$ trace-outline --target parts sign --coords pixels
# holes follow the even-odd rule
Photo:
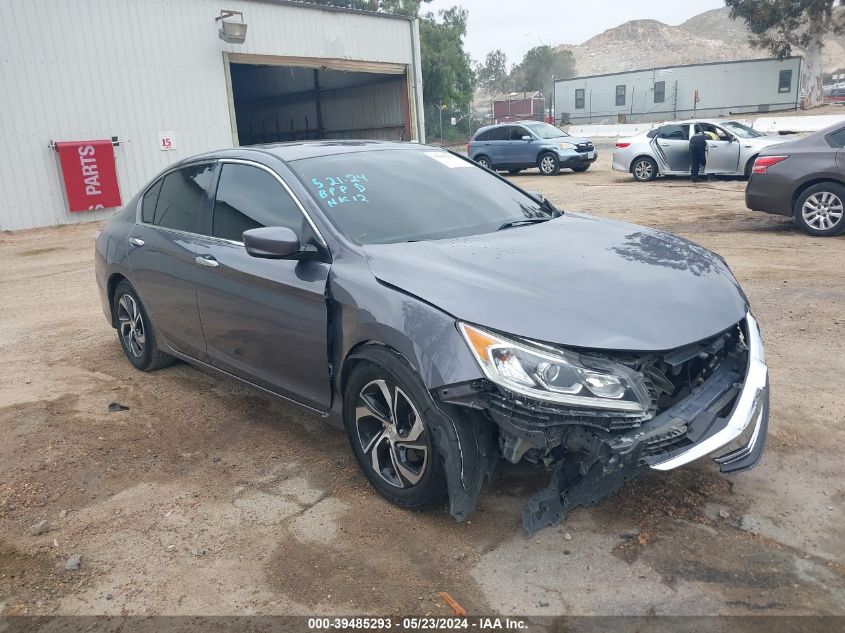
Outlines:
[[[92,141],[56,142],[55,146],[59,154],[62,172],[70,211],[74,212],[121,206],[121,198],[117,178],[113,146],[111,140],[96,140]]]

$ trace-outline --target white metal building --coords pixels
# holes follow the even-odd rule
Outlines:
[[[158,171],[177,160],[204,151],[244,144],[319,138],[368,138],[425,140],[418,21],[409,18],[319,6],[287,0],[1,0],[0,15],[6,27],[0,42],[0,142],[5,156],[0,174],[0,231],[99,219],[111,215],[111,209],[69,213],[59,162],[50,142],[117,138],[114,151],[120,190],[124,203]],[[218,38],[222,10],[241,12],[247,31],[244,44],[229,44]]]
[[[555,120],[573,124],[660,121],[682,118],[731,116],[742,114],[795,109],[799,106],[802,58],[793,57],[782,60],[768,59],[713,63],[657,68],[574,78],[555,82]]]

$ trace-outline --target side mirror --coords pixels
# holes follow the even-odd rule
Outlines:
[[[271,259],[305,260],[313,257],[316,253],[316,248],[308,245],[301,249],[298,237],[294,231],[287,227],[264,227],[248,230],[243,233],[243,241],[245,249],[250,256],[258,258]]]
[[[522,136],[522,140],[525,141],[530,141],[534,138],[528,135],[524,135],[526,136]]]

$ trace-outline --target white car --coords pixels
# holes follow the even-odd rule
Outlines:
[[[618,140],[613,156],[613,170],[632,174],[635,180],[642,182],[652,181],[659,175],[689,176],[691,171],[691,161],[689,145],[689,137],[699,131],[712,132],[719,140],[708,140],[706,174],[741,176],[749,177],[755,160],[762,149],[785,141],[781,136],[768,136],[736,121],[724,120],[691,120],[679,122],[667,123],[637,136]]]

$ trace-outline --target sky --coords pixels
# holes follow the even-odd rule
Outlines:
[[[579,44],[608,29],[633,19],[656,19],[671,25],[676,25],[702,12],[724,6],[723,0],[576,0],[445,0],[435,0],[422,6],[422,12],[442,10],[458,4],[469,11],[468,30],[465,42],[467,50],[474,60],[481,62],[489,51],[500,48],[507,54],[509,64],[518,63],[528,49],[538,45]]]

